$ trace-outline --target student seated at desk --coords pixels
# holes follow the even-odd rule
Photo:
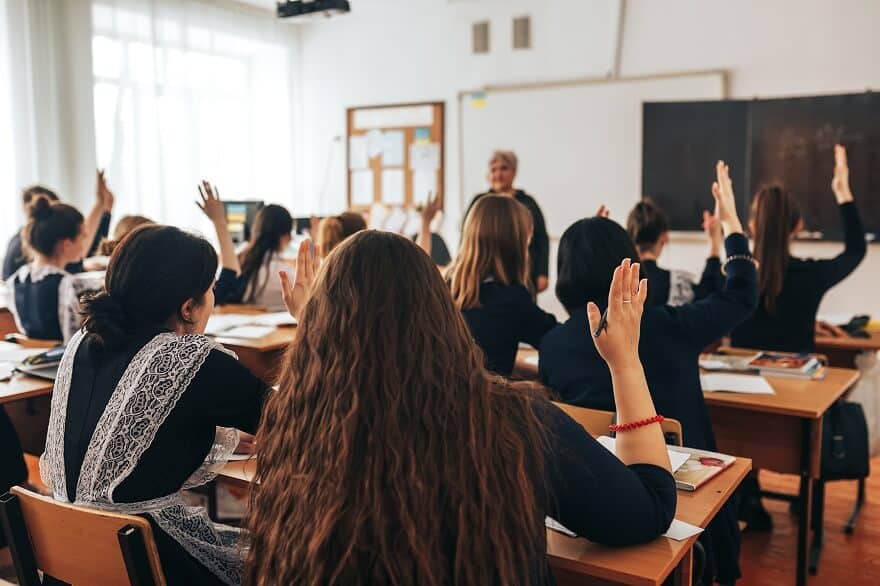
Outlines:
[[[15,428],[4,407],[0,404],[0,494],[4,494],[13,486],[25,483],[28,478],[28,473],[24,458],[23,451]],[[0,530],[0,549],[6,545],[4,533]]]
[[[143,225],[154,224],[155,222],[143,216],[137,215],[126,215],[121,218],[114,229],[112,239],[103,239],[96,252],[101,256],[109,258],[122,239],[136,228]]]
[[[766,186],[756,194],[751,212],[750,226],[754,241],[754,254],[759,263],[760,304],[755,314],[731,333],[731,344],[747,348],[794,352],[811,352],[815,351],[816,315],[825,293],[855,270],[866,254],[865,235],[849,184],[849,171],[845,147],[836,144],[834,173],[831,185],[843,221],[845,249],[836,258],[821,260],[803,259],[792,256],[790,249],[792,240],[803,228],[803,221],[794,196],[780,186]],[[755,472],[742,483],[739,493],[741,501],[740,516],[751,530],[766,531],[772,529],[772,519],[760,500],[760,487]]]
[[[110,258],[104,291],[85,302],[85,325],[70,341],[61,362],[53,396],[46,450],[40,461],[41,475],[57,500],[97,509],[142,515],[151,523],[168,584],[237,584],[241,583],[240,530],[212,523],[204,509],[187,507],[179,491],[209,482],[239,443],[238,429],[255,433],[268,388],[223,348],[203,334],[214,304],[212,288],[217,266],[217,255],[208,241],[169,226],[149,225],[140,227],[126,237]]]
[[[803,259],[791,256],[791,241],[803,228],[803,221],[794,196],[779,186],[765,187],[756,194],[751,212],[750,226],[754,239],[754,253],[759,265],[760,304],[755,314],[731,333],[732,345],[750,348],[794,352],[813,352],[815,347],[815,323],[819,306],[825,293],[852,273],[865,257],[867,248],[864,231],[849,184],[849,172],[845,148],[837,144],[835,148],[835,168],[831,185],[843,222],[845,248],[837,257],[823,260]]]
[[[284,307],[278,275],[281,270],[290,270],[290,266],[281,259],[281,254],[292,240],[293,218],[283,206],[272,204],[260,209],[256,215],[250,240],[238,256],[241,271],[234,286],[222,289],[222,296],[217,298],[217,304],[239,303],[263,306],[270,311],[283,311]]]
[[[692,275],[686,271],[661,269],[657,261],[669,239],[667,218],[665,212],[650,199],[646,198],[634,206],[627,219],[627,230],[638,251],[642,267],[646,273],[650,287],[649,301],[653,305],[671,305],[676,306],[702,299],[723,287],[724,279],[721,273],[720,255],[723,237],[720,225],[715,216],[705,211],[703,217],[703,227],[709,242],[709,254],[700,280],[697,283]]]
[[[647,542],[665,532],[672,519],[677,497],[659,425],[650,422],[617,436],[619,461],[532,385],[511,383],[490,374],[433,261],[408,238],[385,232],[364,231],[349,238],[327,257],[308,296],[308,278],[299,278],[288,290],[289,310],[300,321],[297,337],[285,358],[278,391],[267,402],[257,439],[259,491],[254,491],[248,524],[251,538],[245,577],[248,584],[543,584],[552,580],[546,559],[545,515],[550,515],[583,537],[613,546]],[[620,422],[645,422],[656,416],[637,354],[639,320],[646,293],[635,272],[624,266],[617,271],[610,297],[609,328],[597,342],[613,373]],[[594,328],[601,317],[593,306],[589,315]]]
[[[532,221],[528,209],[513,198],[496,195],[486,195],[477,200],[466,218],[460,251],[448,274],[453,301],[462,313],[474,339],[485,355],[487,369],[503,376],[508,376],[512,373],[519,342],[526,342],[537,348],[545,334],[558,324],[555,316],[542,310],[535,304],[527,287],[529,282],[529,245],[532,235]]]
[[[733,190],[726,165],[719,162],[717,169],[718,180],[713,189],[718,217],[726,237],[726,280],[724,288],[699,301],[676,307],[666,305],[647,307],[643,318],[640,354],[658,412],[681,421],[684,446],[709,450],[717,449],[699,378],[698,357],[703,348],[724,335],[751,314],[757,303],[757,279],[755,266],[737,214]],[[585,306],[588,302],[599,303],[608,295],[614,269],[625,258],[638,258],[633,242],[622,227],[607,218],[597,217],[578,221],[567,229],[559,242],[557,296],[571,316],[569,320],[546,335],[540,345],[539,370],[542,381],[557,392],[564,402],[585,407],[609,410],[614,408],[617,395],[613,393],[613,375],[605,366],[588,327]],[[715,577],[724,584],[738,580],[739,531],[731,506],[726,513],[722,511],[709,527],[707,549],[708,559],[706,581]]]
[[[97,176],[96,202],[85,220],[90,245],[84,256],[90,256],[95,253],[100,242],[108,234],[111,218],[111,213],[115,199],[106,182],[103,171],[98,171]],[[10,277],[22,266],[28,262],[22,242],[21,231],[18,231],[9,241],[4,259],[2,278],[6,280]],[[22,195],[22,202],[27,217],[30,205],[38,198],[45,198],[52,202],[60,201],[57,194],[48,188],[38,185],[25,189]],[[84,271],[81,260],[68,265],[65,270],[70,273],[76,273]]]
[[[358,232],[367,228],[366,222],[364,218],[360,213],[352,212],[345,212],[339,215],[322,219],[318,225],[317,232],[316,242],[319,255],[323,257],[329,254],[336,246],[349,237]]]
[[[81,261],[86,248],[88,238],[82,214],[72,206],[56,202],[51,204],[48,198],[37,198],[29,208],[30,220],[22,231],[25,248],[34,259],[31,263],[21,267],[7,281],[9,292],[9,308],[15,319],[19,331],[31,338],[51,340],[68,340],[80,326],[81,320],[77,311],[79,294],[94,288],[95,273],[70,274],[64,267]]]

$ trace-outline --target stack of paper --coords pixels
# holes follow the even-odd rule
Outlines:
[[[704,392],[728,392],[752,394],[775,394],[771,385],[761,376],[719,373],[712,373],[710,374],[704,374],[700,376],[701,385]]]
[[[274,313],[248,314],[217,314],[212,316],[209,321],[205,333],[210,336],[217,336],[251,338],[259,338],[272,333],[277,327],[290,326],[296,325],[296,320],[286,312],[278,312]]]

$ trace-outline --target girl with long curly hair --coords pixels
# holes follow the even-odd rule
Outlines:
[[[245,580],[247,584],[541,584],[551,579],[546,561],[545,515],[550,515],[579,534],[610,546],[652,541],[668,528],[676,505],[675,487],[659,425],[649,424],[618,435],[616,458],[534,388],[490,375],[445,282],[427,254],[403,236],[364,230],[341,243],[324,261],[311,285],[310,269],[284,287],[288,307],[299,320],[298,335],[286,354],[278,391],[267,402],[257,437],[259,487],[254,493],[248,525],[251,537]],[[627,259],[615,273],[605,330],[596,340],[614,375],[619,421],[629,423],[656,415],[638,357],[639,323],[648,287]],[[601,318],[597,305],[588,308],[592,328],[597,329]]]

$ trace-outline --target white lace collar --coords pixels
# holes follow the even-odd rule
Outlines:
[[[71,274],[64,270],[53,265],[29,263],[21,267],[15,274],[15,282],[24,282],[29,275],[31,282],[36,283],[41,281],[51,275],[58,274],[64,276]]]

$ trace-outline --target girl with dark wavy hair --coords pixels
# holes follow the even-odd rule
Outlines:
[[[303,278],[285,289],[290,311],[300,320],[297,335],[284,360],[278,391],[268,400],[257,437],[259,490],[254,491],[249,522],[251,541],[245,576],[247,584],[542,584],[551,579],[546,562],[545,516],[549,514],[576,532],[597,542],[619,545],[649,541],[667,530],[677,498],[659,425],[649,424],[617,436],[619,461],[533,387],[514,384],[489,374],[441,275],[428,255],[407,239],[390,233],[363,231],[342,242],[323,262],[310,293]],[[638,266],[624,263],[616,272],[609,298],[608,329],[596,340],[614,375],[619,420],[624,423],[653,417],[655,413],[637,354],[639,323],[648,284],[638,281]],[[600,320],[599,309],[592,303],[588,310],[593,329]]]

